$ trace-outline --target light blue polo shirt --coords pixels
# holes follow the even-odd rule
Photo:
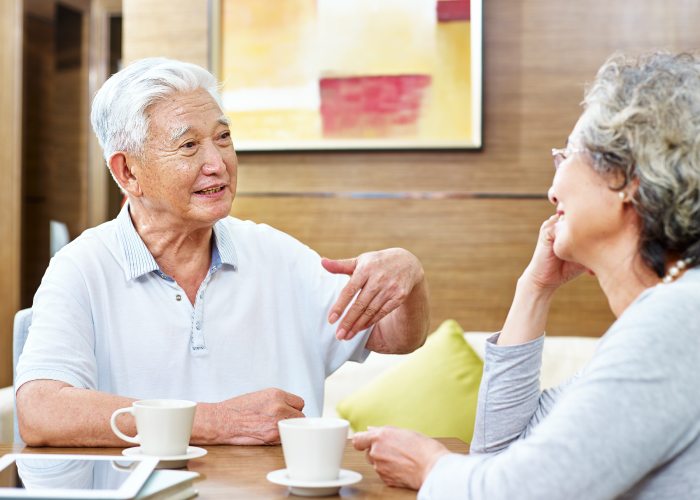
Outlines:
[[[194,307],[176,282],[162,272],[133,226],[127,204],[116,219],[89,230],[54,256],[33,301],[33,319],[25,347],[17,366],[16,387],[35,379],[59,380],[78,387],[139,399],[162,398],[186,399],[201,402],[217,402],[274,386],[304,398],[306,417],[321,416],[324,380],[347,360],[363,362],[369,352],[364,347],[372,329],[365,330],[350,341],[336,341],[334,325],[327,324],[328,313],[350,277],[330,274],[323,269],[319,255],[295,239],[268,226],[227,217],[215,224],[211,267],[198,292]]]

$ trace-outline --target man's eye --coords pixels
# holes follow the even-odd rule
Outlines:
[[[195,146],[195,143],[193,141],[189,141],[182,146],[186,148],[191,148]]]
[[[226,132],[221,135],[221,139],[228,139],[230,136],[230,132]]]

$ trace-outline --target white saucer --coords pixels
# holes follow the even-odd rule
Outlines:
[[[339,478],[335,480],[321,481],[295,480],[288,477],[287,469],[282,469],[268,473],[267,476],[268,481],[277,484],[290,487],[290,491],[294,495],[309,497],[330,496],[338,494],[341,487],[353,484],[362,480],[362,475],[357,472],[341,469],[339,474]]]
[[[154,457],[159,459],[159,462],[155,469],[169,469],[186,467],[189,460],[192,459],[199,458],[207,454],[207,450],[198,447],[188,446],[186,455],[182,455],[162,457]],[[128,456],[141,456],[141,446],[124,449],[122,452],[123,455]]]

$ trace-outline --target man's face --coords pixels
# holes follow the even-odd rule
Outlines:
[[[176,221],[197,226],[211,226],[217,221],[229,215],[236,190],[237,172],[237,160],[225,116],[209,93],[202,89],[189,94],[175,94],[147,109],[150,120],[150,129],[145,144],[143,159],[133,170],[144,193],[140,200],[151,214],[166,214]]]

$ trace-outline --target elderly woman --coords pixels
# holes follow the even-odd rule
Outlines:
[[[395,249],[370,253],[345,261],[326,261],[300,242],[270,227],[229,218],[237,183],[237,159],[215,79],[206,70],[191,64],[159,58],[138,61],[111,77],[95,97],[91,119],[111,172],[129,199],[117,219],[88,231],[55,256],[34,299],[32,326],[16,374],[19,431],[26,444],[60,446],[124,446],[109,427],[111,413],[137,399],[166,398],[198,401],[191,443],[267,444],[279,442],[277,422],[284,418],[321,415],[324,380],[347,360],[363,361],[371,350],[388,353],[410,352],[424,343],[429,322],[428,291],[421,264],[407,250]],[[135,434],[133,421],[118,424]]]
[[[368,450],[368,459],[388,484],[420,489],[420,499],[641,499],[700,498],[700,270],[694,269],[700,260],[700,58],[689,54],[656,53],[633,59],[615,55],[602,67],[585,97],[585,110],[568,139],[567,149],[553,151],[556,170],[549,196],[558,213],[543,223],[532,261],[518,282],[514,301],[502,331],[488,340],[475,429],[470,456],[451,455],[442,445],[419,434],[392,428],[374,429],[354,436],[355,447]],[[555,290],[587,269],[595,273],[617,320],[603,337],[593,358],[583,371],[559,387],[540,393],[538,379],[547,311]]]

